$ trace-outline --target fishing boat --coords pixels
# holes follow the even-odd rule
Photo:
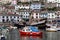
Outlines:
[[[33,36],[34,35],[38,35],[42,36],[42,31],[38,30],[38,28],[34,26],[28,26],[30,27],[25,27],[21,30],[19,30],[21,36],[22,35],[32,35]]]

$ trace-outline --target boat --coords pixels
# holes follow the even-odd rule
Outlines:
[[[57,27],[57,31],[60,31],[60,27]]]
[[[30,23],[32,24],[29,25],[36,25],[45,23],[45,20],[37,22]]]
[[[35,22],[30,22],[32,23],[27,22],[23,22],[22,24],[14,22],[14,26],[17,26],[17,28],[25,27],[25,25],[28,26],[37,26],[45,23],[47,21],[45,20],[41,20],[43,21]]]
[[[57,30],[56,25],[50,25],[49,23],[50,27],[45,29],[47,30],[45,31],[52,32],[56,32]]]
[[[58,30],[55,28],[46,28],[46,31],[51,32],[56,32]]]
[[[29,35],[33,36],[34,35],[38,36],[38,35],[42,36],[42,31],[38,30],[38,28],[34,26],[27,26],[29,27],[25,27],[21,30],[19,30],[21,36],[22,35]]]

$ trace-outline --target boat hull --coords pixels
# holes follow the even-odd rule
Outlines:
[[[47,30],[47,32],[58,32],[55,30]]]
[[[46,31],[51,32],[57,32],[57,30],[53,28],[47,28]]]
[[[29,35],[34,36],[32,35],[38,36],[42,36],[42,32],[27,32],[19,31],[20,35]]]

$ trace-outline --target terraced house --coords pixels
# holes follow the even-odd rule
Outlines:
[[[41,20],[42,19],[47,18],[49,21],[50,19],[53,20],[54,19],[55,21],[55,19],[60,17],[59,15],[59,17],[57,16],[59,12],[57,11],[60,11],[59,7],[60,9],[60,1],[58,0],[11,0],[13,1],[10,0],[9,3],[1,5],[0,8],[0,10],[1,8],[0,13],[7,14],[11,14],[15,15],[16,14],[20,16],[21,18],[22,19],[29,22],[29,21],[33,21],[31,22],[36,21],[37,21],[37,22]],[[17,18],[17,20],[18,20],[18,19]]]

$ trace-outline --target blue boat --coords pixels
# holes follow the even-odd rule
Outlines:
[[[32,32],[39,32],[38,28],[35,26],[31,26],[29,27],[31,31],[32,29]]]

